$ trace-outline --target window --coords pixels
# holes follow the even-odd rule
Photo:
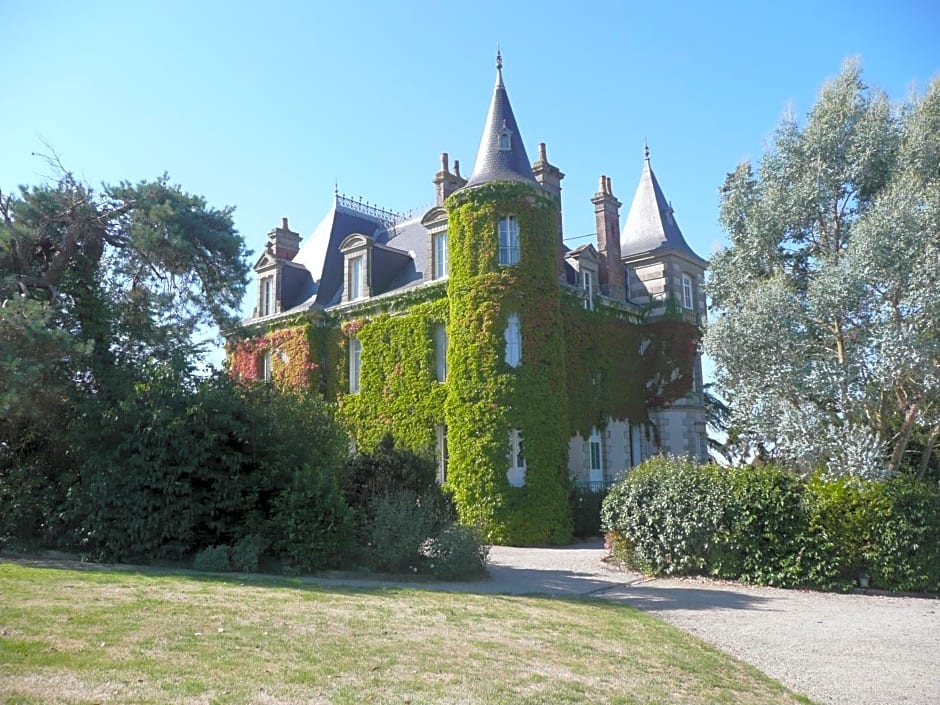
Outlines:
[[[447,479],[447,471],[449,456],[447,441],[447,425],[436,427],[436,455],[438,467],[438,482],[443,485]]]
[[[694,308],[693,301],[693,295],[692,280],[690,276],[686,274],[682,274],[682,295],[683,307],[690,310]]]
[[[604,479],[603,446],[601,434],[594,428],[588,442],[589,452],[589,477],[590,487],[592,491],[597,491],[603,489]]]
[[[364,263],[364,257],[359,256],[349,260],[350,279],[349,280],[349,300],[354,300],[363,297]]]
[[[579,282],[581,287],[585,292],[584,309],[593,310],[594,306],[594,273],[589,270],[585,270],[578,273]]]
[[[504,336],[506,343],[505,360],[508,365],[513,368],[518,367],[521,362],[521,334],[520,323],[518,314],[513,313],[508,316],[506,328],[504,332]]]
[[[442,382],[446,380],[448,372],[447,357],[447,353],[448,339],[445,325],[439,323],[435,328],[434,332],[435,352],[435,369],[437,381]]]
[[[272,350],[266,350],[262,358],[262,378],[266,383],[272,379],[273,362]]]
[[[511,131],[505,128],[499,133],[498,140],[498,151],[511,151]]]
[[[518,225],[517,219],[513,216],[508,216],[500,219],[499,224],[499,265],[514,265],[518,263],[520,259],[520,255]]]
[[[447,234],[446,231],[433,236],[433,279],[440,279],[448,276],[449,271]]]
[[[522,487],[525,483],[525,474],[526,468],[525,463],[522,432],[518,429],[511,429],[509,434],[510,454],[510,466],[507,473],[507,478],[511,486],[516,487]]]
[[[350,340],[349,359],[349,389],[350,393],[355,393],[359,392],[360,386],[361,357],[361,342],[354,338]]]
[[[262,280],[262,291],[261,316],[267,316],[273,313],[274,296],[273,295],[273,277],[267,277]]]

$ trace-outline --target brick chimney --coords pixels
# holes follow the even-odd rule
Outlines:
[[[623,204],[612,195],[611,178],[601,175],[599,190],[591,200],[595,207],[597,243],[600,258],[599,275],[601,292],[613,299],[622,300],[626,299],[624,271],[621,256],[619,221],[619,208]]]
[[[556,166],[550,164],[547,159],[546,146],[544,142],[538,144],[538,160],[532,164],[532,170],[536,180],[541,186],[559,198],[558,223],[558,233],[559,249],[563,248],[563,232],[561,206],[561,182],[565,176]]]
[[[449,172],[449,158],[447,153],[441,153],[441,169],[435,176],[433,182],[436,188],[436,205],[441,207],[449,195],[466,184],[466,180],[459,174],[459,160],[455,160],[454,164],[455,170],[454,174]]]
[[[269,240],[268,245],[269,249],[277,260],[292,260],[297,254],[299,250],[301,238],[299,233],[291,231],[288,224],[288,218],[284,217],[282,220],[281,227],[271,230],[268,235]]]

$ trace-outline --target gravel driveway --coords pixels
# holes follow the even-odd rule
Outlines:
[[[940,601],[932,599],[814,592],[750,587],[706,581],[657,579],[607,569],[601,561],[604,552],[600,542],[589,542],[566,548],[492,548],[489,582],[463,585],[459,588],[479,592],[589,595],[622,602],[643,609],[749,663],[788,686],[818,702],[833,705],[940,705]]]

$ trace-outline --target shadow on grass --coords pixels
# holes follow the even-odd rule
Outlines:
[[[391,576],[351,573],[291,577],[264,573],[203,573],[181,567],[91,563],[74,559],[14,555],[0,554],[0,561],[39,569],[79,571],[104,575],[135,575],[159,578],[182,578],[190,581],[246,587],[289,589],[328,593],[376,593],[391,590],[416,590],[497,596],[518,596],[576,601],[591,600],[606,606],[627,606],[650,612],[667,612],[672,610],[765,609],[772,599],[735,590],[732,586],[723,588],[662,586],[647,582],[637,584],[636,575],[611,573],[605,576],[572,570],[526,568],[509,565],[491,565],[489,578],[458,582],[441,582],[418,576]]]

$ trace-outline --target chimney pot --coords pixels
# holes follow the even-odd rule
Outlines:
[[[454,164],[454,170],[455,168],[454,174],[458,177],[462,178],[460,175],[460,161],[455,159]]]
[[[539,160],[546,161],[547,163],[547,159],[546,144],[543,142],[539,142],[538,148]]]
[[[449,156],[447,152],[443,152],[441,155],[441,171],[448,174],[449,168]]]
[[[285,230],[289,230],[288,222],[288,218],[286,217],[282,217],[282,229]]]

